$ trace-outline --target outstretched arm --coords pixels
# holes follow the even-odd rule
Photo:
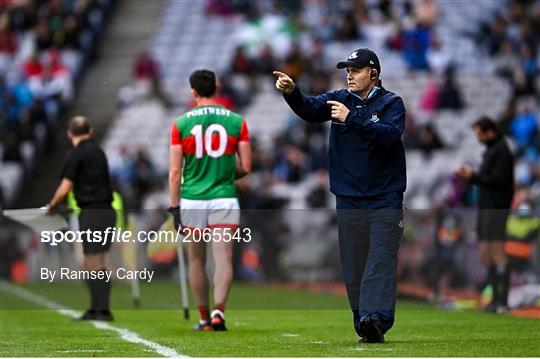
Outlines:
[[[324,122],[330,120],[330,106],[327,105],[327,101],[335,99],[328,93],[317,96],[304,96],[291,78],[286,73],[275,71],[272,73],[277,77],[275,86],[282,94],[287,103],[290,107],[299,117],[308,122]]]

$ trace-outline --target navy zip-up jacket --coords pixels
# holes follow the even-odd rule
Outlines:
[[[285,100],[294,112],[305,121],[321,123],[332,120],[329,139],[329,172],[331,192],[338,196],[371,197],[391,192],[403,193],[406,188],[406,167],[404,149],[401,138],[405,125],[405,109],[402,99],[395,94],[381,87],[366,100],[346,89],[336,90],[317,96],[304,96],[296,85],[292,93],[283,95]],[[350,111],[344,123],[331,118],[331,106],[326,103],[330,99],[344,104]]]

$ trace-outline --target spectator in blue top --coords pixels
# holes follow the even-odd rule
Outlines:
[[[538,132],[536,115],[532,109],[528,106],[524,106],[514,119],[510,125],[510,131],[513,137],[516,141],[519,147],[523,150],[530,146],[534,146],[536,141],[537,133]]]

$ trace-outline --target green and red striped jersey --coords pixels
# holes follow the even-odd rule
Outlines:
[[[236,169],[236,155],[239,142],[245,141],[249,143],[249,133],[245,122],[242,116],[221,106],[216,105],[197,107],[185,113],[172,124],[171,133],[171,145],[182,145],[184,160],[183,178],[181,194],[182,198],[197,200],[204,200],[220,198],[231,198],[236,197],[235,181]]]

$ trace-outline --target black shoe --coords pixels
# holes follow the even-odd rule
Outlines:
[[[225,325],[224,315],[222,311],[217,309],[216,309],[212,311],[211,317],[211,321],[212,329],[215,331],[226,331],[227,329]]]
[[[212,331],[212,327],[211,323],[207,320],[201,320],[193,326],[193,330],[196,331]]]
[[[88,310],[86,310],[83,315],[76,319],[79,320],[96,320],[96,310],[90,309]]]
[[[112,313],[109,311],[111,310],[100,310],[96,311],[95,319],[93,320],[104,321],[113,321],[114,319]]]
[[[363,335],[362,339],[364,343],[384,343],[384,336],[382,330],[380,321],[373,320],[372,318],[365,316],[360,320],[360,329]]]
[[[483,308],[483,311],[493,313],[495,313],[497,310],[498,305],[496,303],[492,302]]]

